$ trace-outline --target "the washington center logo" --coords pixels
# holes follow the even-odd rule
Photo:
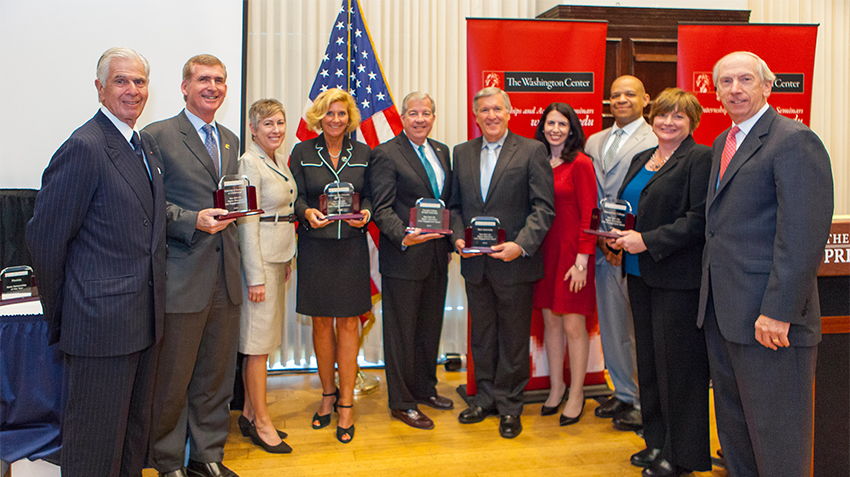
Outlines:
[[[484,87],[494,87],[504,89],[504,72],[496,71],[483,71],[482,74]]]
[[[693,92],[698,93],[711,93],[715,91],[715,89],[712,80],[712,72],[694,72],[694,77]]]

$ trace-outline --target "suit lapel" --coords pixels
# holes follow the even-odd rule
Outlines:
[[[106,139],[107,153],[119,173],[133,190],[149,219],[153,219],[154,206],[150,180],[145,165],[139,161],[132,147],[111,122],[102,112],[98,112],[97,119],[98,125],[102,130]]]
[[[487,195],[487,202],[491,199],[499,180],[518,149],[517,141],[513,133],[509,131],[498,157],[496,165],[491,178]]]
[[[471,165],[470,172],[474,174],[472,182],[474,183],[475,187],[476,197],[479,204],[484,205],[482,198],[481,183],[480,185],[481,152],[483,141],[482,137],[476,137],[468,143],[470,150],[470,159]]]
[[[216,121],[216,128],[218,132],[219,140],[219,147],[221,158],[221,174],[223,175],[231,173],[231,166],[238,170],[238,165],[236,164],[238,161],[237,152],[231,144],[221,129],[218,123]]]
[[[716,194],[719,194],[732,179],[737,171],[747,161],[760,149],[763,143],[761,138],[769,133],[769,127],[777,114],[773,108],[769,108],[756,123],[747,135],[742,143],[733,156],[717,187]]]
[[[213,161],[208,151],[202,142],[198,133],[194,128],[192,124],[183,111],[178,116],[178,121],[180,133],[184,136],[184,142],[189,149],[203,165],[207,170],[212,180],[217,184],[219,180],[217,176]],[[223,162],[222,166],[224,166],[224,154],[222,152]],[[227,169],[222,167],[223,171]]]

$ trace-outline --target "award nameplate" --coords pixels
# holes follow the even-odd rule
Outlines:
[[[215,216],[216,220],[223,220],[261,214],[265,212],[258,208],[255,187],[250,185],[248,178],[244,175],[240,176],[234,175],[226,175],[221,177],[218,188],[214,194],[214,204],[215,208],[225,209],[229,212],[223,215]]]
[[[417,228],[421,229],[421,233],[425,234],[430,233],[436,233],[444,235],[449,235],[453,232],[449,229],[450,214],[443,201],[438,199],[425,198],[421,198],[416,201],[416,206],[410,209],[410,215],[409,226],[406,230],[409,234]]]
[[[501,228],[499,219],[495,217],[474,217],[471,221],[471,225],[465,229],[465,243],[468,245],[462,249],[463,253],[482,253],[484,254],[493,253],[492,246],[505,242],[505,230]]]
[[[355,192],[353,185],[347,182],[336,182],[325,185],[324,192],[320,197],[320,210],[327,220],[336,220],[361,219],[365,216],[360,212],[360,206],[359,193]]]
[[[33,270],[28,266],[11,266],[3,269],[0,273],[0,279],[2,279],[2,288],[0,292],[0,301],[12,300],[32,297],[34,289],[33,282]]]
[[[635,222],[635,216],[631,213],[632,209],[631,204],[627,201],[620,199],[611,200],[607,199],[601,199],[599,208],[594,208],[591,215],[590,229],[583,230],[586,233],[611,238],[616,238],[622,235],[612,231],[613,229],[624,230],[633,230]]]

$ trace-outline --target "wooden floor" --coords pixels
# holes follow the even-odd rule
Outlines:
[[[600,419],[593,415],[597,402],[589,398],[583,416],[577,425],[558,427],[558,416],[539,416],[541,404],[526,405],[522,418],[524,431],[516,439],[502,439],[498,433],[498,417],[490,417],[478,424],[460,425],[456,417],[466,406],[455,389],[466,381],[466,372],[448,372],[438,367],[438,392],[454,400],[455,410],[437,411],[421,405],[421,410],[435,421],[435,430],[418,430],[390,418],[382,369],[367,371],[381,378],[381,390],[355,399],[356,433],[352,443],[342,444],[335,439],[336,418],[330,427],[314,431],[309,424],[321,397],[319,378],[316,374],[301,374],[270,377],[268,399],[272,416],[278,427],[290,434],[286,440],[295,450],[289,455],[270,455],[240,435],[236,422],[239,412],[233,412],[224,463],[242,477],[290,476],[449,476],[453,477],[498,476],[560,476],[640,476],[640,469],[629,464],[629,455],[644,448],[644,441],[634,433],[614,430],[610,419]],[[713,471],[692,474],[701,477],[724,477],[726,472],[716,466]],[[712,456],[719,447],[715,430],[712,424]],[[148,469],[143,476],[155,477],[156,473]]]

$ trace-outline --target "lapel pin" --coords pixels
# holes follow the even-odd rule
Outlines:
[[[229,150],[230,148],[230,146],[227,142],[225,145],[225,148]]]

